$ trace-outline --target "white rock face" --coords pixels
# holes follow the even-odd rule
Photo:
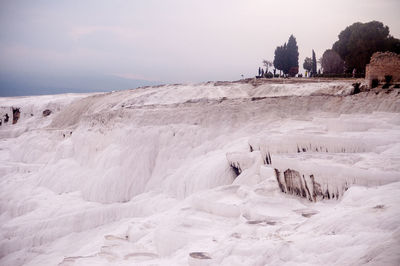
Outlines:
[[[400,261],[400,207],[400,96],[397,90],[386,93],[367,92],[350,96],[352,82],[292,82],[280,81],[273,83],[209,83],[193,85],[172,85],[101,94],[0,98],[0,116],[12,115],[12,107],[20,108],[20,118],[16,124],[2,123],[0,128],[0,265],[7,265],[333,265],[397,265]],[[51,115],[43,116],[43,110],[51,110]]]

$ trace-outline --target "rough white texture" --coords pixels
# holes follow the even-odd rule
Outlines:
[[[4,124],[0,127],[0,265],[318,265],[398,265],[400,261],[400,120],[400,100],[397,91],[376,94],[372,92],[350,96],[351,82],[335,82],[274,84],[268,83],[255,86],[244,83],[210,83],[195,85],[173,85],[93,95],[69,95],[11,98],[0,98],[1,116],[12,107],[19,107],[22,115],[16,125]],[[313,175],[323,188],[332,191],[342,188],[339,199],[312,201],[281,192],[274,170],[293,169],[304,175]],[[46,117],[41,116],[44,109],[52,109],[52,114]]]

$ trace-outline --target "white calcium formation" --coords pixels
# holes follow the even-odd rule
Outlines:
[[[369,91],[353,95],[351,81],[306,82],[280,81],[276,82],[214,82],[192,85],[168,85],[101,94],[78,94],[9,98],[0,98],[0,235],[0,265],[357,265],[395,265],[399,263],[400,237],[400,96],[398,90]]]

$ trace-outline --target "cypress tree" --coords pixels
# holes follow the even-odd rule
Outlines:
[[[297,43],[296,39],[292,34],[289,38],[287,46],[287,73],[291,75],[289,76],[293,76],[298,73],[298,66],[299,68],[298,59],[299,55]]]
[[[312,74],[313,76],[317,74],[317,65],[316,56],[314,50],[312,50]]]

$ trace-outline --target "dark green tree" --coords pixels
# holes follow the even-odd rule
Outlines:
[[[299,56],[297,43],[295,37],[291,35],[287,44],[286,43],[282,46],[278,46],[275,51],[274,61],[273,63],[275,68],[281,71],[285,74],[290,74],[288,75],[293,76],[298,73],[298,54]]]
[[[330,49],[329,49],[324,52],[324,53],[321,60],[321,65],[323,69],[324,74],[342,74],[344,71],[345,66],[344,62],[336,52]]]
[[[282,46],[278,46],[275,51],[274,59],[273,63],[275,68],[281,71],[284,71],[285,67],[285,57],[286,43]]]
[[[306,57],[303,64],[303,68],[309,72],[312,70],[312,59],[310,57]]]
[[[298,63],[298,59],[299,55],[297,43],[296,39],[292,34],[289,38],[287,46],[287,73],[291,76],[295,76],[298,72],[299,65]]]
[[[332,49],[338,53],[345,62],[346,72],[351,73],[355,68],[359,73],[365,71],[365,67],[368,63],[373,53],[380,51],[389,51],[397,53],[400,53],[400,40],[389,35],[389,30],[388,26],[384,26],[382,22],[376,21],[372,21],[367,23],[362,23],[358,22],[349,26],[339,34],[339,40],[334,43]]]
[[[316,56],[314,50],[312,50],[312,74],[313,76],[317,74],[317,63]]]

